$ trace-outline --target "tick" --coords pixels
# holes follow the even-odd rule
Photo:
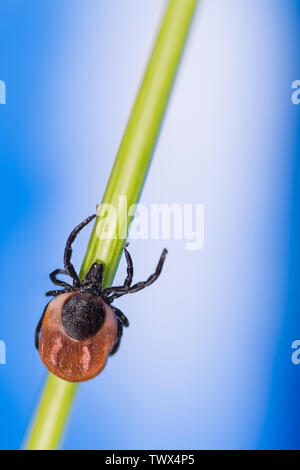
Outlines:
[[[63,289],[47,291],[46,296],[54,297],[46,306],[36,328],[35,335],[35,344],[43,362],[50,372],[65,380],[73,382],[79,382],[91,379],[100,373],[105,366],[108,356],[113,354],[118,350],[123,332],[123,327],[129,327],[129,322],[125,315],[116,307],[112,304],[114,300],[124,295],[142,290],[154,282],[160,274],[167,254],[167,249],[163,250],[155,271],[146,281],[132,285],[133,273],[133,265],[131,257],[126,247],[124,249],[127,265],[127,276],[122,286],[114,286],[102,289],[104,266],[100,263],[94,262],[85,277],[81,282],[71,262],[72,244],[80,231],[97,216],[94,214],[83,221],[72,231],[67,241],[64,253],[64,269],[56,269],[50,275],[51,282]],[[72,285],[58,278],[59,274],[70,276],[73,280]]]

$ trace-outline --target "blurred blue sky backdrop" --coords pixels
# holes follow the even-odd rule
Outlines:
[[[300,448],[299,432],[300,406],[298,398],[300,367],[291,363],[291,341],[300,339],[299,290],[299,189],[300,185],[299,140],[300,107],[291,104],[291,83],[300,78],[300,2],[295,0],[202,0],[196,15],[142,197],[142,203],[201,203],[205,205],[205,243],[202,251],[186,252],[183,241],[141,240],[131,243],[137,281],[150,274],[164,245],[170,250],[165,270],[158,283],[141,293],[118,300],[118,306],[127,314],[131,322],[118,353],[99,377],[80,386],[63,445],[64,449],[74,449],[204,448],[209,449]],[[19,448],[47,374],[33,346],[33,332],[46,301],[43,293],[50,288],[49,271],[61,266],[65,241],[72,228],[93,211],[100,200],[166,3],[162,0],[0,0],[0,79],[6,82],[8,103],[0,105],[1,209],[0,253],[1,257],[1,300],[0,337],[7,345],[7,365],[0,365],[0,445],[1,449]],[[87,228],[74,247],[74,261],[79,268],[90,233]],[[116,280],[124,278],[125,265],[122,260]]]

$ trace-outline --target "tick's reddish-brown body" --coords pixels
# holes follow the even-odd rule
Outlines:
[[[93,337],[79,341],[72,338],[65,332],[62,322],[62,314],[63,306],[70,297],[79,293],[79,290],[74,292],[62,294],[56,297],[48,304],[43,321],[39,343],[39,352],[43,362],[50,372],[65,380],[73,382],[79,382],[90,379],[100,373],[105,366],[108,356],[112,350],[117,339],[118,323],[117,319],[111,307],[104,302],[100,296],[96,299],[104,306],[105,316],[104,321],[98,332]]]

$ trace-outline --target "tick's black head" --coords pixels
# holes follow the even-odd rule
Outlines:
[[[64,305],[62,311],[62,324],[67,334],[74,339],[79,340],[85,340],[93,336],[98,332],[104,321],[105,315],[104,307],[95,296],[87,294],[75,293]]]

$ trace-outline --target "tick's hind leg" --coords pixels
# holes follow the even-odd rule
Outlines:
[[[110,351],[110,355],[111,355],[115,354],[118,351],[120,344],[123,333],[123,326],[121,322],[121,321],[118,320],[118,328],[117,339],[115,344],[111,352]]]
[[[117,307],[111,306],[117,318],[118,324],[118,328],[117,339],[115,344],[110,354],[111,355],[115,354],[119,348],[123,332],[123,327],[127,327],[129,326],[129,322],[127,318]]]
[[[127,318],[123,313],[123,312],[116,307],[115,306],[111,306],[116,316],[120,321],[124,327],[128,327],[129,326],[129,322]]]
[[[39,349],[39,334],[42,326],[43,320],[46,312],[47,306],[48,308],[49,302],[45,307],[42,315],[37,325],[35,332],[35,346],[38,351]]]

